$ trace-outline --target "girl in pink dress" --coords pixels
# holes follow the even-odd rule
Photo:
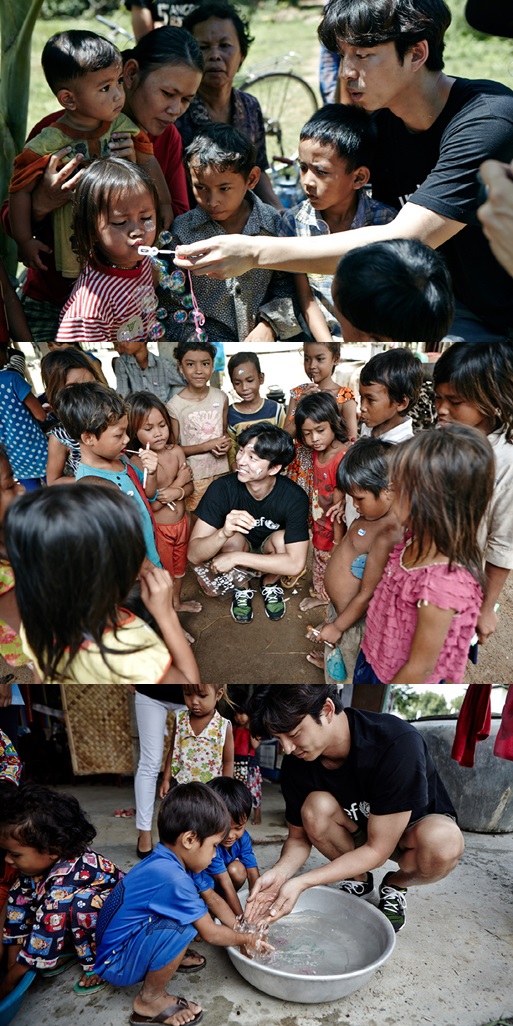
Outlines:
[[[492,496],[494,481],[493,451],[488,440],[474,428],[453,425],[443,430],[424,431],[398,447],[392,458],[391,477],[398,514],[406,530],[405,540],[393,550],[369,606],[365,633],[354,673],[353,683],[409,684],[462,683],[468,654],[483,598],[483,557],[478,541],[478,528]]]

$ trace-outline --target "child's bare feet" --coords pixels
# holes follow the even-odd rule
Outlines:
[[[313,665],[322,670],[324,670],[324,656],[323,652],[316,651],[312,651],[306,655],[306,660]]]
[[[329,604],[324,600],[316,596],[310,596],[312,597],[305,598],[300,602],[299,607],[302,612],[305,612],[316,607],[325,605]]]
[[[95,991],[103,990],[107,985],[106,981],[102,980],[97,974],[92,971],[88,972],[84,971],[81,977],[73,987],[74,992],[78,994],[94,992]]]
[[[150,1003],[144,1003],[138,994],[134,1002],[134,1010],[130,1018],[130,1023],[134,1026],[141,1024],[163,1023],[169,1026],[186,1026],[186,1024],[199,1022],[203,1015],[201,1007],[197,1004],[182,997],[172,996],[165,993],[161,998]]]
[[[202,611],[202,605],[200,602],[193,600],[180,601],[174,605],[175,612],[183,612],[198,613]]]
[[[255,825],[260,825],[262,821],[261,816],[261,808],[259,807],[253,810],[252,824]]]

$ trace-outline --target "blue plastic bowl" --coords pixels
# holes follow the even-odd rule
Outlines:
[[[24,998],[26,992],[36,978],[37,973],[33,970],[28,970],[15,988],[4,1000],[0,1002],[0,1026],[8,1026],[19,1010]]]

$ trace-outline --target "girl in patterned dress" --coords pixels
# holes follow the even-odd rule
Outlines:
[[[167,757],[159,796],[163,799],[172,786],[193,781],[205,783],[217,776],[233,776],[234,768],[234,748],[232,726],[229,720],[220,715],[217,706],[223,697],[224,689],[213,684],[203,685],[199,691],[184,683],[183,688],[184,701],[187,708],[176,713],[175,724]]]
[[[354,395],[351,389],[337,384],[333,379],[333,374],[340,357],[340,340],[333,336],[330,342],[308,341],[304,347],[304,363],[305,371],[310,381],[293,388],[287,414],[285,429],[296,439],[295,410],[303,397],[312,393],[327,392],[335,398],[350,443],[356,439],[357,431],[356,403]],[[296,451],[294,460],[287,468],[287,476],[301,486],[307,493],[311,502],[313,490],[313,450],[296,440]]]

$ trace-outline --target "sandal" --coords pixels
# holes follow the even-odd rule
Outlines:
[[[289,589],[293,589],[298,583],[307,573],[306,566],[299,574],[281,577],[281,584],[284,588]]]
[[[191,965],[184,966],[182,961],[176,971],[186,974],[190,974],[198,972],[204,969],[207,963],[207,959],[202,955],[193,949],[188,947],[184,955],[184,959],[188,957],[193,957],[198,958],[202,961]]]
[[[128,808],[126,809],[117,809],[114,813],[114,817],[119,818],[129,818],[133,817],[136,813],[136,808]]]
[[[73,989],[74,993],[83,996],[87,996],[91,994],[97,993],[102,990],[107,986],[107,981],[103,980],[99,980],[99,982],[89,987],[85,986],[80,980],[75,983]],[[94,970],[90,971],[85,971],[85,976],[89,978],[96,975]]]
[[[176,1004],[171,1005],[160,1013],[152,1016],[145,1016],[133,1011],[129,1020],[131,1026],[140,1026],[140,1024],[145,1024],[145,1026],[158,1026],[185,1009],[191,1010],[189,1004],[185,998],[176,996]],[[203,1012],[201,1009],[186,1026],[193,1026],[200,1022],[203,1017]]]
[[[59,956],[58,964],[54,967],[47,969],[43,969],[39,971],[42,978],[52,978],[57,976],[66,971],[74,965],[78,963],[78,959],[76,954],[74,951],[73,953],[63,954]]]

